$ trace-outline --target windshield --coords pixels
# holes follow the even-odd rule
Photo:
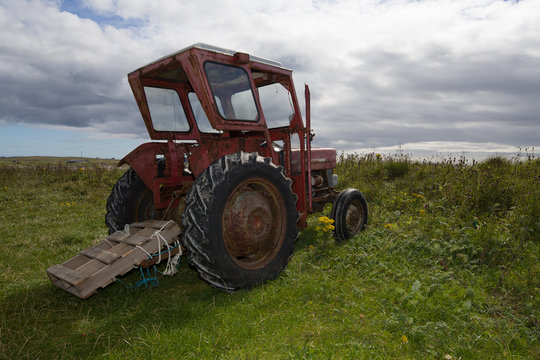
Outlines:
[[[294,110],[290,93],[285,87],[278,83],[257,87],[261,105],[268,128],[284,127],[289,125],[294,115]]]
[[[211,90],[216,103],[219,104],[218,109],[221,116],[226,120],[247,121],[254,122],[258,121],[259,116],[255,102],[255,100],[248,75],[244,69],[232,66],[220,64],[212,62],[206,62],[204,67]]]

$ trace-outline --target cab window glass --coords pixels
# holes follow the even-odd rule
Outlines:
[[[152,121],[153,127],[156,131],[165,131],[186,132],[190,130],[190,127],[188,122],[178,94],[176,90],[152,87],[144,87]]]
[[[294,110],[290,93],[285,87],[278,83],[276,83],[257,88],[262,109],[268,128],[284,127],[289,125],[294,115]]]
[[[195,119],[198,127],[201,132],[208,133],[217,133],[221,132],[212,127],[203,109],[197,96],[194,92],[189,92],[188,97]]]
[[[210,87],[216,103],[220,114],[225,120],[246,121],[255,122],[259,120],[259,116],[249,77],[247,73],[244,69],[232,66],[210,62],[206,62],[204,67]]]

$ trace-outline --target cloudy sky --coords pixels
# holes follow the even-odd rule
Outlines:
[[[153,60],[197,42],[203,42],[277,60],[292,69],[299,97],[303,97],[303,83],[309,83],[312,95],[312,121],[316,132],[315,145],[332,147],[345,151],[395,152],[397,148],[409,153],[438,154],[513,153],[520,147],[540,147],[540,0],[244,0],[28,0],[0,0],[0,156],[40,155],[104,157],[121,157],[148,138],[127,82],[127,73]]]

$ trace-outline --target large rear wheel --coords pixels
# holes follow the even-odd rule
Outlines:
[[[213,286],[226,291],[233,291],[250,288],[265,281],[273,279],[285,268],[294,250],[294,241],[298,235],[297,224],[296,198],[291,189],[291,180],[285,177],[282,168],[275,165],[267,158],[260,157],[255,153],[237,153],[225,156],[210,165],[197,179],[186,199],[186,207],[183,214],[184,244],[189,251],[189,263],[196,269],[203,280]]]
[[[153,219],[155,214],[153,199],[153,195],[149,188],[146,186],[134,170],[129,168],[122,176],[113,187],[110,195],[107,201],[106,208],[107,211],[105,221],[110,233],[124,229],[125,225],[138,221]]]

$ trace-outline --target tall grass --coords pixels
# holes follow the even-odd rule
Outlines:
[[[161,278],[158,288],[129,290],[115,283],[83,302],[51,285],[44,270],[67,259],[107,234],[104,224],[105,204],[109,191],[122,172],[93,164],[85,168],[58,163],[22,166],[0,164],[0,358],[52,359],[57,358],[257,359],[444,358],[538,358],[540,353],[539,290],[540,220],[540,161],[531,156],[522,161],[495,158],[479,163],[458,159],[414,161],[405,156],[364,155],[341,155],[337,169],[341,188],[355,187],[366,193],[371,214],[367,230],[349,241],[336,244],[326,232],[317,230],[317,216],[308,219],[310,226],[302,232],[288,267],[278,279],[245,293],[225,294],[207,286],[183,263],[180,273],[173,278]],[[136,280],[136,273],[124,280]]]

